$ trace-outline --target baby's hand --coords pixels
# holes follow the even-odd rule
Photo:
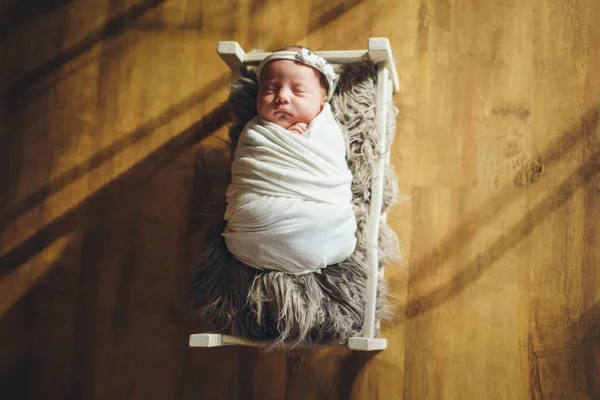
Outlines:
[[[300,122],[293,124],[288,130],[298,134],[301,134],[307,130],[308,124]]]

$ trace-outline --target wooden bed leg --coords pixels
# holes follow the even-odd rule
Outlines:
[[[348,348],[353,350],[366,351],[374,351],[383,350],[387,348],[387,339],[383,338],[375,338],[355,337],[351,337],[348,341]]]
[[[233,81],[239,77],[244,66],[244,62],[246,55],[245,51],[244,51],[237,41],[218,41],[217,51],[220,56],[230,68],[233,74],[232,79]]]
[[[388,38],[369,38],[368,49],[369,58],[376,63],[384,63],[388,66],[393,84],[393,93],[398,92],[400,87],[399,80],[396,69],[393,55],[390,43]]]
[[[222,345],[221,338],[221,334],[209,333],[204,333],[200,334],[194,334],[190,335],[189,342],[189,347],[217,347]]]
[[[266,343],[257,342],[238,337],[228,335],[224,335],[216,333],[202,333],[198,334],[192,334],[189,338],[189,347],[215,347],[237,345],[249,347],[265,347]]]

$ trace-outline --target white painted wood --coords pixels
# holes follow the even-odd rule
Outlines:
[[[375,314],[378,278],[379,274],[378,267],[379,262],[378,255],[378,247],[379,229],[383,196],[384,171],[385,163],[385,155],[380,153],[379,158],[372,171],[371,195],[369,213],[369,218],[367,226],[367,260],[370,267],[370,271],[367,283],[365,311],[363,328],[361,336],[368,338],[373,338],[375,330]],[[377,85],[376,100],[376,111],[377,127],[383,147],[385,147],[387,133],[387,111],[386,104],[388,97],[387,93],[388,89],[388,84]],[[381,64],[378,69],[378,82],[384,83],[388,81],[389,77],[389,72],[385,64]]]
[[[237,41],[221,41],[218,42],[217,51],[220,56],[231,69],[233,72],[237,72],[243,67],[245,55],[244,51]]]
[[[213,333],[203,333],[201,334],[191,334],[189,340],[189,347],[205,347],[203,348],[226,346],[235,345],[253,347],[267,347],[268,343],[250,341],[245,339],[232,336]],[[387,340],[383,338],[375,338],[353,337],[348,340],[348,348],[355,350],[367,351],[382,350],[387,347]],[[308,346],[301,346],[301,348],[305,348]]]
[[[392,104],[393,98],[392,100],[393,92],[393,80],[389,78],[386,82],[387,86],[387,95],[386,104]],[[385,167],[386,169],[390,166],[391,162],[391,142],[386,150],[385,157]],[[387,223],[387,217],[388,211],[386,210],[381,216],[381,222]],[[384,277],[385,266],[380,268],[379,274],[380,272],[380,277]],[[387,132],[387,117],[386,119],[386,134]]]
[[[350,337],[348,343],[348,348],[353,350],[366,351],[372,351],[383,350],[387,348],[387,339],[383,338],[374,338],[354,337]]]
[[[399,91],[400,87],[399,80],[396,69],[393,55],[390,43],[388,38],[370,38],[369,41],[368,50],[369,58],[376,63],[384,63],[389,66],[391,78],[393,82],[394,93]]]
[[[368,59],[368,50],[350,50],[348,51],[315,51],[316,54],[326,59],[330,64],[345,64],[357,62]],[[272,53],[268,52],[257,52],[255,53],[246,53],[244,60],[245,65],[256,66],[266,57]]]
[[[392,104],[393,86],[393,82],[390,78],[383,83],[387,85],[386,96],[387,94],[386,104]],[[385,168],[389,168],[391,161],[391,147],[387,147],[386,143],[386,151],[384,161]],[[385,275],[385,266],[382,266],[379,270],[378,278],[383,278]],[[380,222],[387,223],[387,211],[381,214]],[[375,329],[380,332],[381,324],[379,319],[376,319]],[[387,133],[387,114],[386,112],[386,135]]]
[[[265,343],[252,341],[242,338],[214,333],[203,333],[199,334],[191,334],[189,340],[189,347],[215,347],[233,345],[238,345],[252,347],[261,347],[265,346]]]
[[[190,335],[189,342],[189,347],[216,347],[221,346],[221,334],[205,333],[200,334],[194,334]]]

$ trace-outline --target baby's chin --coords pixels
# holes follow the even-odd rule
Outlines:
[[[285,114],[277,114],[268,116],[259,115],[262,119],[276,124],[281,127],[285,129],[288,129],[297,122],[292,119],[292,116]]]

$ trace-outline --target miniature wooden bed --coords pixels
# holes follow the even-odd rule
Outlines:
[[[386,213],[381,211],[384,192],[384,170],[390,165],[389,144],[381,147],[387,149],[384,154],[379,154],[372,170],[368,219],[366,229],[369,246],[366,251],[366,256],[370,270],[366,280],[366,294],[363,325],[359,335],[348,338],[347,345],[350,349],[367,351],[382,350],[387,347],[387,339],[377,336],[379,322],[376,316],[376,309],[378,281],[383,275],[383,268],[380,264],[377,245],[379,240],[380,222],[386,220]],[[315,51],[334,66],[369,61],[375,64],[377,69],[375,118],[380,141],[385,144],[389,137],[387,130],[390,115],[387,108],[392,102],[392,95],[399,90],[399,81],[390,44],[388,38],[369,38],[367,50],[331,51]],[[218,42],[218,53],[231,69],[235,80],[245,67],[257,66],[270,52],[246,53],[237,42],[229,41]],[[189,335],[189,347],[211,347],[233,345],[268,347],[268,343],[217,333],[208,332]]]

